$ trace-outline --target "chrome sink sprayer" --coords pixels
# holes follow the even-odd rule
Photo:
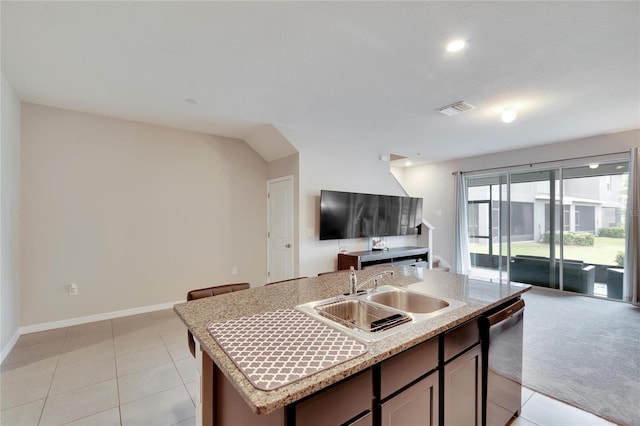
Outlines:
[[[383,271],[379,273],[374,276],[369,278],[358,285],[357,275],[353,266],[351,265],[349,275],[349,294],[353,295],[357,294],[358,290],[364,286],[369,282],[374,281],[374,291],[377,290],[379,280],[386,275],[392,275],[395,273],[392,271]]]

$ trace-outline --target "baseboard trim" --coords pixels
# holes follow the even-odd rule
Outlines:
[[[21,334],[20,333],[20,329],[17,329],[13,336],[5,346],[0,353],[0,364],[2,364],[3,363],[5,359],[14,347]]]
[[[185,300],[174,301],[161,304],[151,305],[104,313],[56,321],[31,325],[22,327],[19,330],[19,335],[48,330],[78,325],[92,322],[117,318],[139,314],[152,312],[172,308],[176,304],[185,302]]]

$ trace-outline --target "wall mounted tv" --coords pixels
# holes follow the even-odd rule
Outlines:
[[[407,235],[419,234],[420,225],[422,221],[422,212],[423,198],[355,193],[325,190],[321,190],[320,205],[320,240],[344,239]]]

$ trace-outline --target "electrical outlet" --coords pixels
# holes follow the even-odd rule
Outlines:
[[[69,285],[69,295],[77,295],[78,293],[78,287],[76,283],[72,283],[70,284]]]
[[[238,273],[238,268],[237,266],[233,266],[232,271],[232,275],[237,275]]]

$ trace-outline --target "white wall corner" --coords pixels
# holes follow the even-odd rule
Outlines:
[[[405,196],[410,196],[408,192],[402,183],[402,172],[401,168],[400,168],[392,166],[390,168],[390,174],[395,182],[396,182],[399,188],[401,189]]]
[[[0,353],[0,364],[2,364],[8,355],[15,346],[21,334],[20,329],[18,329],[14,334],[10,340],[8,342],[2,349]]]
[[[5,77],[3,73],[0,73],[1,84],[0,133],[1,144],[0,155],[0,253],[0,348],[2,348],[2,360],[11,350],[19,335],[21,287],[20,263],[21,223],[21,102],[10,83]]]
[[[258,129],[245,138],[245,142],[267,162],[277,160],[298,153],[298,151],[283,134],[273,124],[258,126]]]

